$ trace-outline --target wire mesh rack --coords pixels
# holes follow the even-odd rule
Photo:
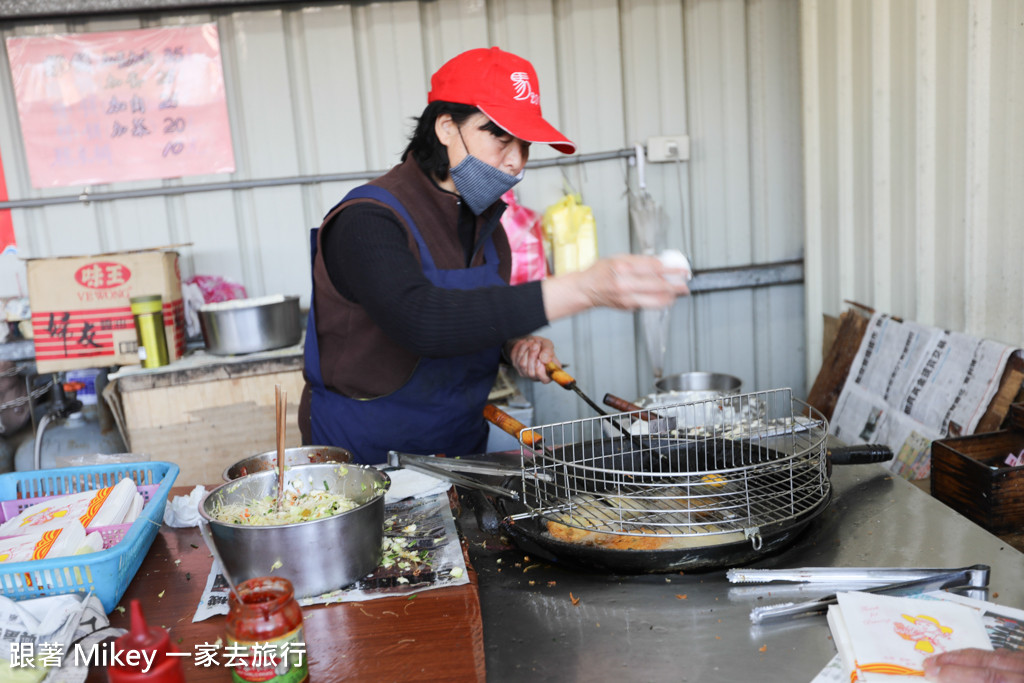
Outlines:
[[[662,405],[643,410],[531,427],[541,437],[532,446],[522,445],[522,499],[530,510],[525,515],[545,517],[549,531],[572,542],[587,534],[627,537],[698,539],[703,543],[749,539],[757,548],[762,528],[791,523],[811,514],[830,498],[826,453],[827,421],[816,409],[793,397],[790,389],[774,389],[695,402]]]

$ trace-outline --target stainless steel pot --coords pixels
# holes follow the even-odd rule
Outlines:
[[[302,328],[298,297],[278,295],[258,298],[234,300],[203,305],[199,311],[200,324],[206,346],[211,353],[219,355],[245,354],[290,346],[298,343],[301,337]]]
[[[286,467],[326,463],[352,463],[353,456],[351,452],[343,448],[330,446],[303,446],[284,450]],[[277,450],[250,456],[224,469],[222,475],[223,481],[230,481],[252,473],[276,469],[277,465]]]
[[[248,526],[219,521],[212,516],[218,505],[254,500],[267,496],[275,496],[277,489],[277,471],[256,472],[221,485],[208,493],[200,503],[200,515],[209,522],[214,542],[224,561],[227,570],[237,582],[260,576],[283,576],[293,583],[297,597],[317,596],[349,585],[372,571],[380,564],[384,516],[384,496],[390,485],[390,477],[375,468],[354,464],[312,464],[286,471],[285,482],[288,487],[299,479],[303,488],[326,488],[354,500],[360,505],[353,509],[327,518],[277,526]]]

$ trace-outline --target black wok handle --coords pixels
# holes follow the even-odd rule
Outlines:
[[[893,457],[893,452],[889,447],[881,444],[866,444],[826,449],[826,454],[831,464],[839,465],[880,463],[890,461]]]

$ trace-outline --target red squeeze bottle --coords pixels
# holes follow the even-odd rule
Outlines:
[[[180,651],[171,643],[169,633],[160,627],[149,627],[144,619],[139,601],[132,600],[130,606],[131,629],[128,633],[116,639],[114,646],[115,663],[107,668],[107,673],[110,683],[186,683],[181,656],[171,656],[167,654]]]

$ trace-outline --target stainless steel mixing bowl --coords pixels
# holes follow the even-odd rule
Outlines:
[[[298,343],[303,332],[298,296],[272,296],[205,304],[199,310],[200,325],[207,349],[210,353],[218,355],[245,354],[290,346]]]
[[[250,526],[219,521],[212,516],[218,505],[255,500],[267,496],[277,496],[277,471],[257,472],[223,484],[209,492],[200,503],[200,515],[209,522],[214,542],[228,571],[236,582],[260,576],[283,576],[293,583],[297,597],[315,596],[347,586],[371,572],[380,564],[384,517],[384,496],[390,485],[390,477],[375,468],[356,464],[312,464],[285,471],[285,483],[288,487],[297,479],[301,479],[303,490],[324,488],[352,499],[360,505],[351,510],[326,518],[276,526]]]
[[[329,446],[304,446],[285,449],[284,454],[286,467],[324,463],[349,463],[354,459],[351,452],[344,448]],[[247,457],[226,468],[222,474],[223,481],[230,481],[252,473],[276,469],[277,465],[277,451],[273,450]]]
[[[743,382],[737,377],[722,373],[694,371],[667,376],[659,379],[655,383],[655,390],[657,394],[668,393],[680,393],[684,400],[704,400],[721,396],[739,394]]]

